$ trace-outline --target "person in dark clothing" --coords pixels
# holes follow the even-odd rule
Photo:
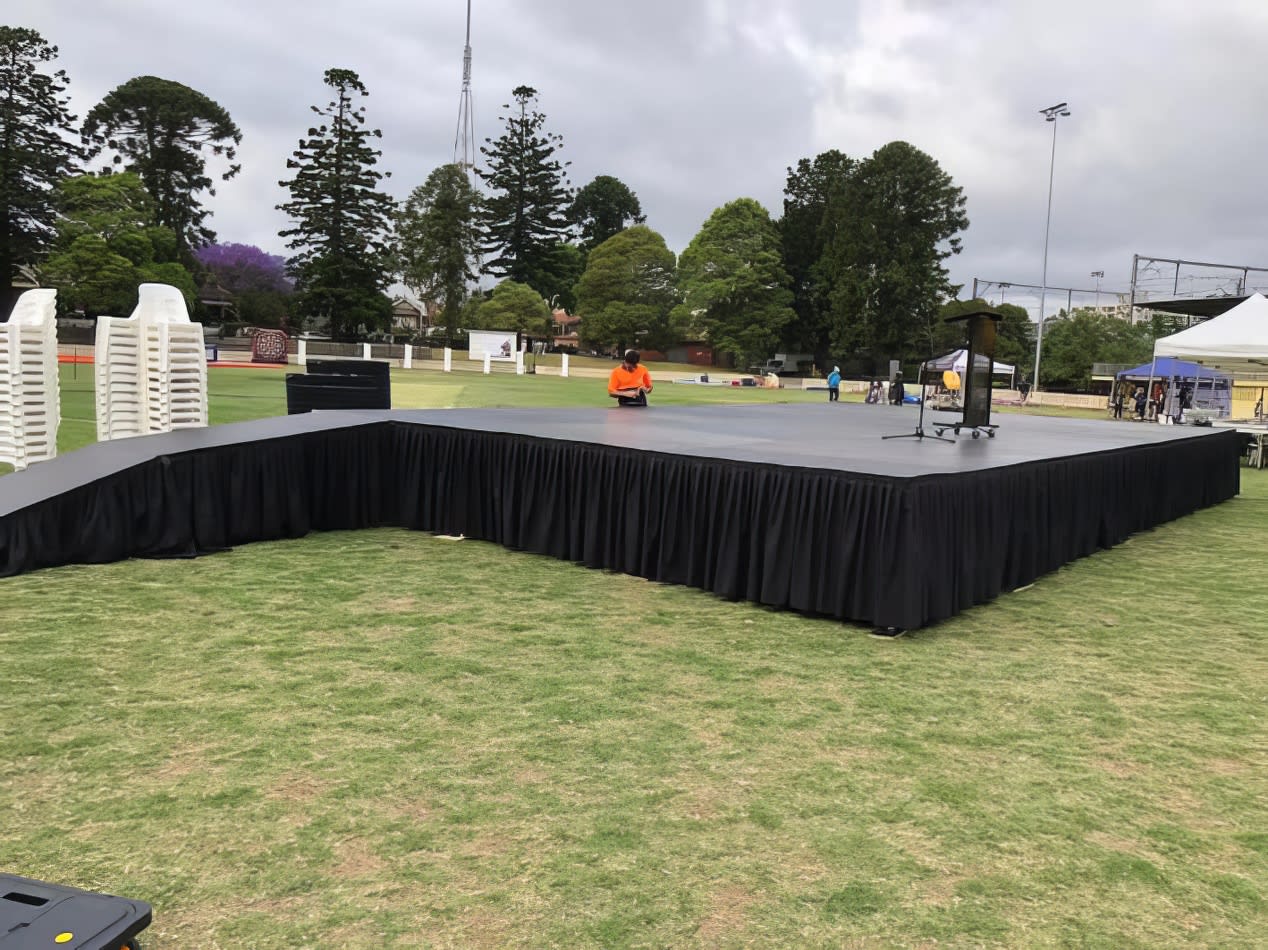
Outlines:
[[[905,397],[905,391],[902,374],[897,373],[890,387],[889,394],[889,400],[892,405],[902,405]]]
[[[1116,419],[1122,419],[1126,395],[1124,386],[1120,384],[1116,387],[1113,402],[1113,417]]]
[[[1136,390],[1134,398],[1135,410],[1138,419],[1143,421],[1145,417],[1147,399],[1145,389],[1141,387]]]

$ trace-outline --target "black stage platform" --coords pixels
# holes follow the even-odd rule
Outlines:
[[[257,540],[300,536],[310,531],[392,525],[473,538],[806,613],[909,629],[936,622],[1144,529],[1230,498],[1238,492],[1240,437],[1233,431],[1009,415],[994,440],[881,439],[916,429],[916,408],[825,403],[820,405],[410,411],[313,413],[98,444],[0,479],[0,576],[67,563],[99,563],[134,556],[196,556]]]

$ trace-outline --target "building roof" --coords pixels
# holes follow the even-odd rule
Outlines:
[[[1249,298],[1245,296],[1222,296],[1220,297],[1183,298],[1156,301],[1152,300],[1146,301],[1139,300],[1134,303],[1137,308],[1155,311],[1206,318],[1211,318],[1221,315],[1237,306]]]

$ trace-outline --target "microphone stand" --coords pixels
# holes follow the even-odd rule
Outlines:
[[[921,388],[921,398],[917,425],[914,432],[881,436],[883,440],[907,438],[922,440],[926,438],[952,443],[956,440],[939,435],[926,433],[923,428],[923,421],[926,399],[926,370],[928,358],[921,362],[920,372]]]

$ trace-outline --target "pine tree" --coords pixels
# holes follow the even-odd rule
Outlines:
[[[63,69],[49,75],[38,67],[55,59],[59,51],[34,30],[0,26],[0,319],[8,319],[10,287],[21,265],[32,265],[51,247],[57,218],[55,185],[74,171],[81,153],[75,142],[75,116],[68,111],[69,98],[63,96],[69,81]]]
[[[475,218],[479,208],[479,196],[458,164],[448,164],[434,170],[423,184],[413,191],[400,211],[396,223],[397,249],[401,279],[406,286],[421,298],[434,301],[443,306],[443,320],[451,339],[456,332],[469,281],[476,279],[471,267],[478,251]]]
[[[581,246],[588,252],[631,225],[643,224],[645,220],[639,200],[632,190],[620,180],[612,176],[600,175],[578,191],[569,211],[570,219],[580,232]]]
[[[337,94],[325,108],[311,107],[312,111],[328,121],[310,130],[286,164],[296,177],[278,183],[290,190],[291,200],[277,207],[295,220],[295,227],[279,232],[296,254],[287,261],[298,291],[297,310],[299,317],[327,321],[335,338],[351,338],[363,330],[387,329],[392,307],[383,292],[389,281],[389,251],[386,240],[395,203],[376,186],[387,175],[374,169],[382,152],[371,148],[370,139],[382,137],[379,130],[365,128],[364,106],[354,106],[354,95],[369,95],[355,71],[330,68],[323,79]]]
[[[240,165],[233,163],[242,134],[225,109],[204,94],[177,82],[148,75],[132,79],[113,90],[86,115],[83,132],[94,154],[108,147],[116,152],[114,162],[139,175],[154,202],[154,224],[172,229],[177,235],[183,257],[193,261],[187,250],[215,241],[215,234],[203,224],[208,215],[196,195],[203,190],[215,196],[214,182],[206,173],[205,150],[232,163],[220,177],[227,181],[240,172]]]
[[[940,303],[956,294],[943,261],[961,250],[960,233],[968,227],[963,192],[931,156],[902,141],[889,143],[855,166],[842,188],[831,196],[824,217],[825,246],[819,267],[827,292],[829,329],[834,350],[840,353],[865,353],[877,362],[927,354]]]
[[[485,272],[529,285],[545,296],[558,292],[549,286],[559,266],[552,259],[552,248],[561,243],[570,230],[566,214],[572,200],[565,171],[568,163],[562,163],[554,156],[563,143],[561,135],[544,131],[545,116],[534,108],[537,94],[534,88],[522,85],[513,90],[516,106],[505,105],[508,113],[501,118],[505,132],[495,141],[488,139],[481,149],[489,168],[475,170],[492,194],[485,199],[484,228]]]

